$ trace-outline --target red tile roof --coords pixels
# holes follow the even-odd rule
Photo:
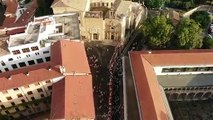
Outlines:
[[[33,65],[19,69],[2,73],[0,73],[0,79],[1,83],[0,86],[0,91],[14,88],[30,84],[40,81],[47,80],[57,77],[62,76],[61,72],[60,74],[59,71],[59,70],[52,68],[52,69],[50,72],[48,69],[51,65],[51,63],[47,62],[48,63],[36,64],[38,65]],[[27,72],[29,72],[29,76],[26,75]],[[11,77],[11,79],[8,78]]]
[[[67,76],[62,80],[58,82],[53,85],[52,105],[51,114],[51,119],[59,119],[66,118],[64,119],[81,118],[95,118],[95,114],[93,97],[92,82],[92,77],[90,76],[85,75],[81,76]],[[84,44],[79,41],[80,42],[73,42],[69,40],[61,40],[61,41],[54,43],[51,48],[51,59],[53,63],[57,66],[58,65],[64,66],[66,70],[66,73],[74,72],[79,73],[90,73],[90,69],[88,63],[84,46]],[[64,108],[60,106],[65,106]],[[65,96],[65,98],[61,97]]]
[[[161,96],[161,92],[158,83],[157,78],[153,70],[153,68],[151,64],[144,58],[139,54],[132,52],[130,55],[131,62],[133,74],[136,86],[140,108],[143,120],[169,120],[167,114],[166,108],[162,97]]]
[[[18,6],[18,4],[16,0],[6,0],[6,7],[7,5],[5,13],[8,14],[15,14]]]
[[[129,55],[131,62],[134,79],[136,84],[136,88],[138,96],[139,102],[142,118],[146,120],[157,120],[155,119],[164,120],[168,120],[169,118],[169,114],[167,111],[165,103],[164,103],[162,95],[158,81],[154,70],[153,67],[158,66],[170,66],[191,65],[202,65],[213,64],[213,54],[213,50],[205,50],[199,49],[201,50],[170,50],[148,51],[138,51],[130,52]]]
[[[10,25],[10,24],[15,22],[16,18],[17,17],[5,17],[4,21],[3,22],[2,26],[5,26]]]
[[[82,118],[93,119],[95,118],[93,94],[92,85],[92,77],[90,76],[66,76],[64,79],[58,82],[53,85],[51,110],[51,114],[50,118],[53,119],[73,119]]]
[[[199,49],[195,50],[169,50],[151,51],[151,53],[148,53],[148,51],[141,51],[136,53],[138,53],[151,63],[154,66],[162,66],[180,65],[186,65],[209,64],[213,64],[213,57],[209,57],[212,56],[213,56],[213,50],[202,49]],[[199,58],[198,56],[199,53]]]
[[[56,64],[57,65],[61,65],[65,67],[66,68],[66,72],[74,72],[90,73],[90,69],[88,63],[86,54],[84,45],[82,44],[84,43],[76,42],[72,42],[69,40],[62,40],[62,41],[54,43],[52,47],[51,48],[51,56],[52,62]]]

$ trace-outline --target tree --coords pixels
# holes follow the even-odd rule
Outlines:
[[[54,0],[46,0],[48,1],[42,0],[37,0],[38,7],[37,8],[35,14],[36,17],[46,15],[52,15],[53,13],[53,9],[52,11],[51,5],[53,1]]]
[[[203,29],[206,29],[210,23],[211,21],[211,19],[209,13],[205,11],[197,11],[195,12],[189,17],[199,23]]]
[[[150,8],[159,8],[163,7],[166,1],[169,1],[167,0],[145,0],[144,2],[147,7]]]
[[[168,43],[169,43],[171,36],[173,35],[174,29],[169,20],[164,16],[158,16],[156,17],[147,19],[142,25],[141,30],[143,35],[146,40],[147,45],[152,48],[157,49],[162,48],[166,48]]]
[[[209,35],[210,36],[206,36],[203,40],[203,44],[202,48],[207,49],[212,49],[213,47],[213,38]]]
[[[200,25],[193,20],[188,18],[185,19],[183,19],[179,24],[177,30],[177,39],[176,43],[178,48],[186,49],[201,48],[202,46],[202,38],[201,33],[202,35],[202,29],[198,26]]]

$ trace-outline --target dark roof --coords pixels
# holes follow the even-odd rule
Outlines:
[[[182,65],[189,65],[206,64],[213,64],[213,57],[210,56],[213,56],[213,50],[205,49],[195,49],[193,50],[162,50],[156,51],[158,50],[152,51],[144,51],[134,52],[137,53],[142,57],[144,57],[150,63],[154,66],[165,66]],[[199,57],[198,55],[199,53]]]
[[[53,84],[52,104],[51,113],[51,119],[58,119],[87,118],[91,119],[95,118],[95,114],[93,97],[92,78],[90,74],[90,69],[88,63],[84,46],[84,43],[79,41],[63,40],[59,40],[51,46],[51,62],[43,63],[29,66],[15,70],[10,71],[6,72],[0,74],[0,80],[1,82],[0,87],[0,91],[14,88],[34,83],[45,80],[48,80],[61,77],[62,80]],[[66,69],[66,73],[74,73],[72,72],[81,73],[86,73],[79,75],[66,75],[60,72],[60,66],[64,66]],[[29,73],[29,75],[26,74]]]

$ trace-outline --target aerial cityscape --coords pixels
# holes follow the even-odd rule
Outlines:
[[[213,0],[0,0],[0,120],[213,120]]]

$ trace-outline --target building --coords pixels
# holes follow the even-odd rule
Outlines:
[[[27,27],[24,33],[20,33],[8,36],[1,37],[2,40],[0,41],[2,46],[0,48],[0,72],[3,72],[12,70],[31,65],[50,61],[50,45],[60,39],[79,39],[80,37],[78,21],[78,14],[76,13],[67,13],[65,14],[61,14],[49,16],[45,16],[36,18],[34,18],[34,21],[30,22]],[[20,32],[17,29],[16,30],[16,32]]]
[[[93,97],[92,80],[85,50],[84,45],[85,44],[78,40],[70,41],[72,40],[60,40],[51,45],[51,61],[39,64],[28,66],[14,70],[2,73],[0,73],[0,78],[1,82],[0,89],[0,101],[1,117],[8,118],[20,118],[30,116],[37,113],[44,111],[50,110],[50,115],[49,119],[64,119],[66,120],[75,119],[94,120],[95,118],[94,102]]]
[[[28,6],[22,8],[20,5],[20,3],[15,0],[8,0],[4,3],[8,6],[3,17],[5,16],[2,26],[0,26],[0,35],[2,36],[7,35],[11,35],[19,33],[23,33],[25,30],[28,23],[29,22],[33,20],[35,11],[36,11],[37,5],[37,4],[36,0],[33,0],[30,4],[29,2]]]
[[[138,3],[129,1],[117,0],[107,0],[103,1],[99,0],[85,0],[80,3],[76,2],[73,0],[68,2],[64,0],[55,0],[51,7],[52,7],[53,10],[55,14],[60,13],[72,12],[73,11],[78,12],[80,17],[80,29],[81,39],[86,40],[96,40],[101,41],[105,40],[114,41],[124,41],[125,37],[126,31],[134,29],[138,25],[144,11],[143,12],[143,7]],[[73,4],[69,4],[69,2],[70,2],[75,3]]]
[[[136,119],[155,120],[172,120],[173,118],[170,107],[167,101],[189,101],[206,100],[212,97],[212,87],[213,83],[212,79],[213,67],[213,59],[211,56],[213,52],[212,50],[172,50],[170,51],[163,50],[159,51],[137,51],[129,53],[129,58],[124,58],[123,60],[125,64],[124,75],[124,97],[125,119],[132,118]]]

